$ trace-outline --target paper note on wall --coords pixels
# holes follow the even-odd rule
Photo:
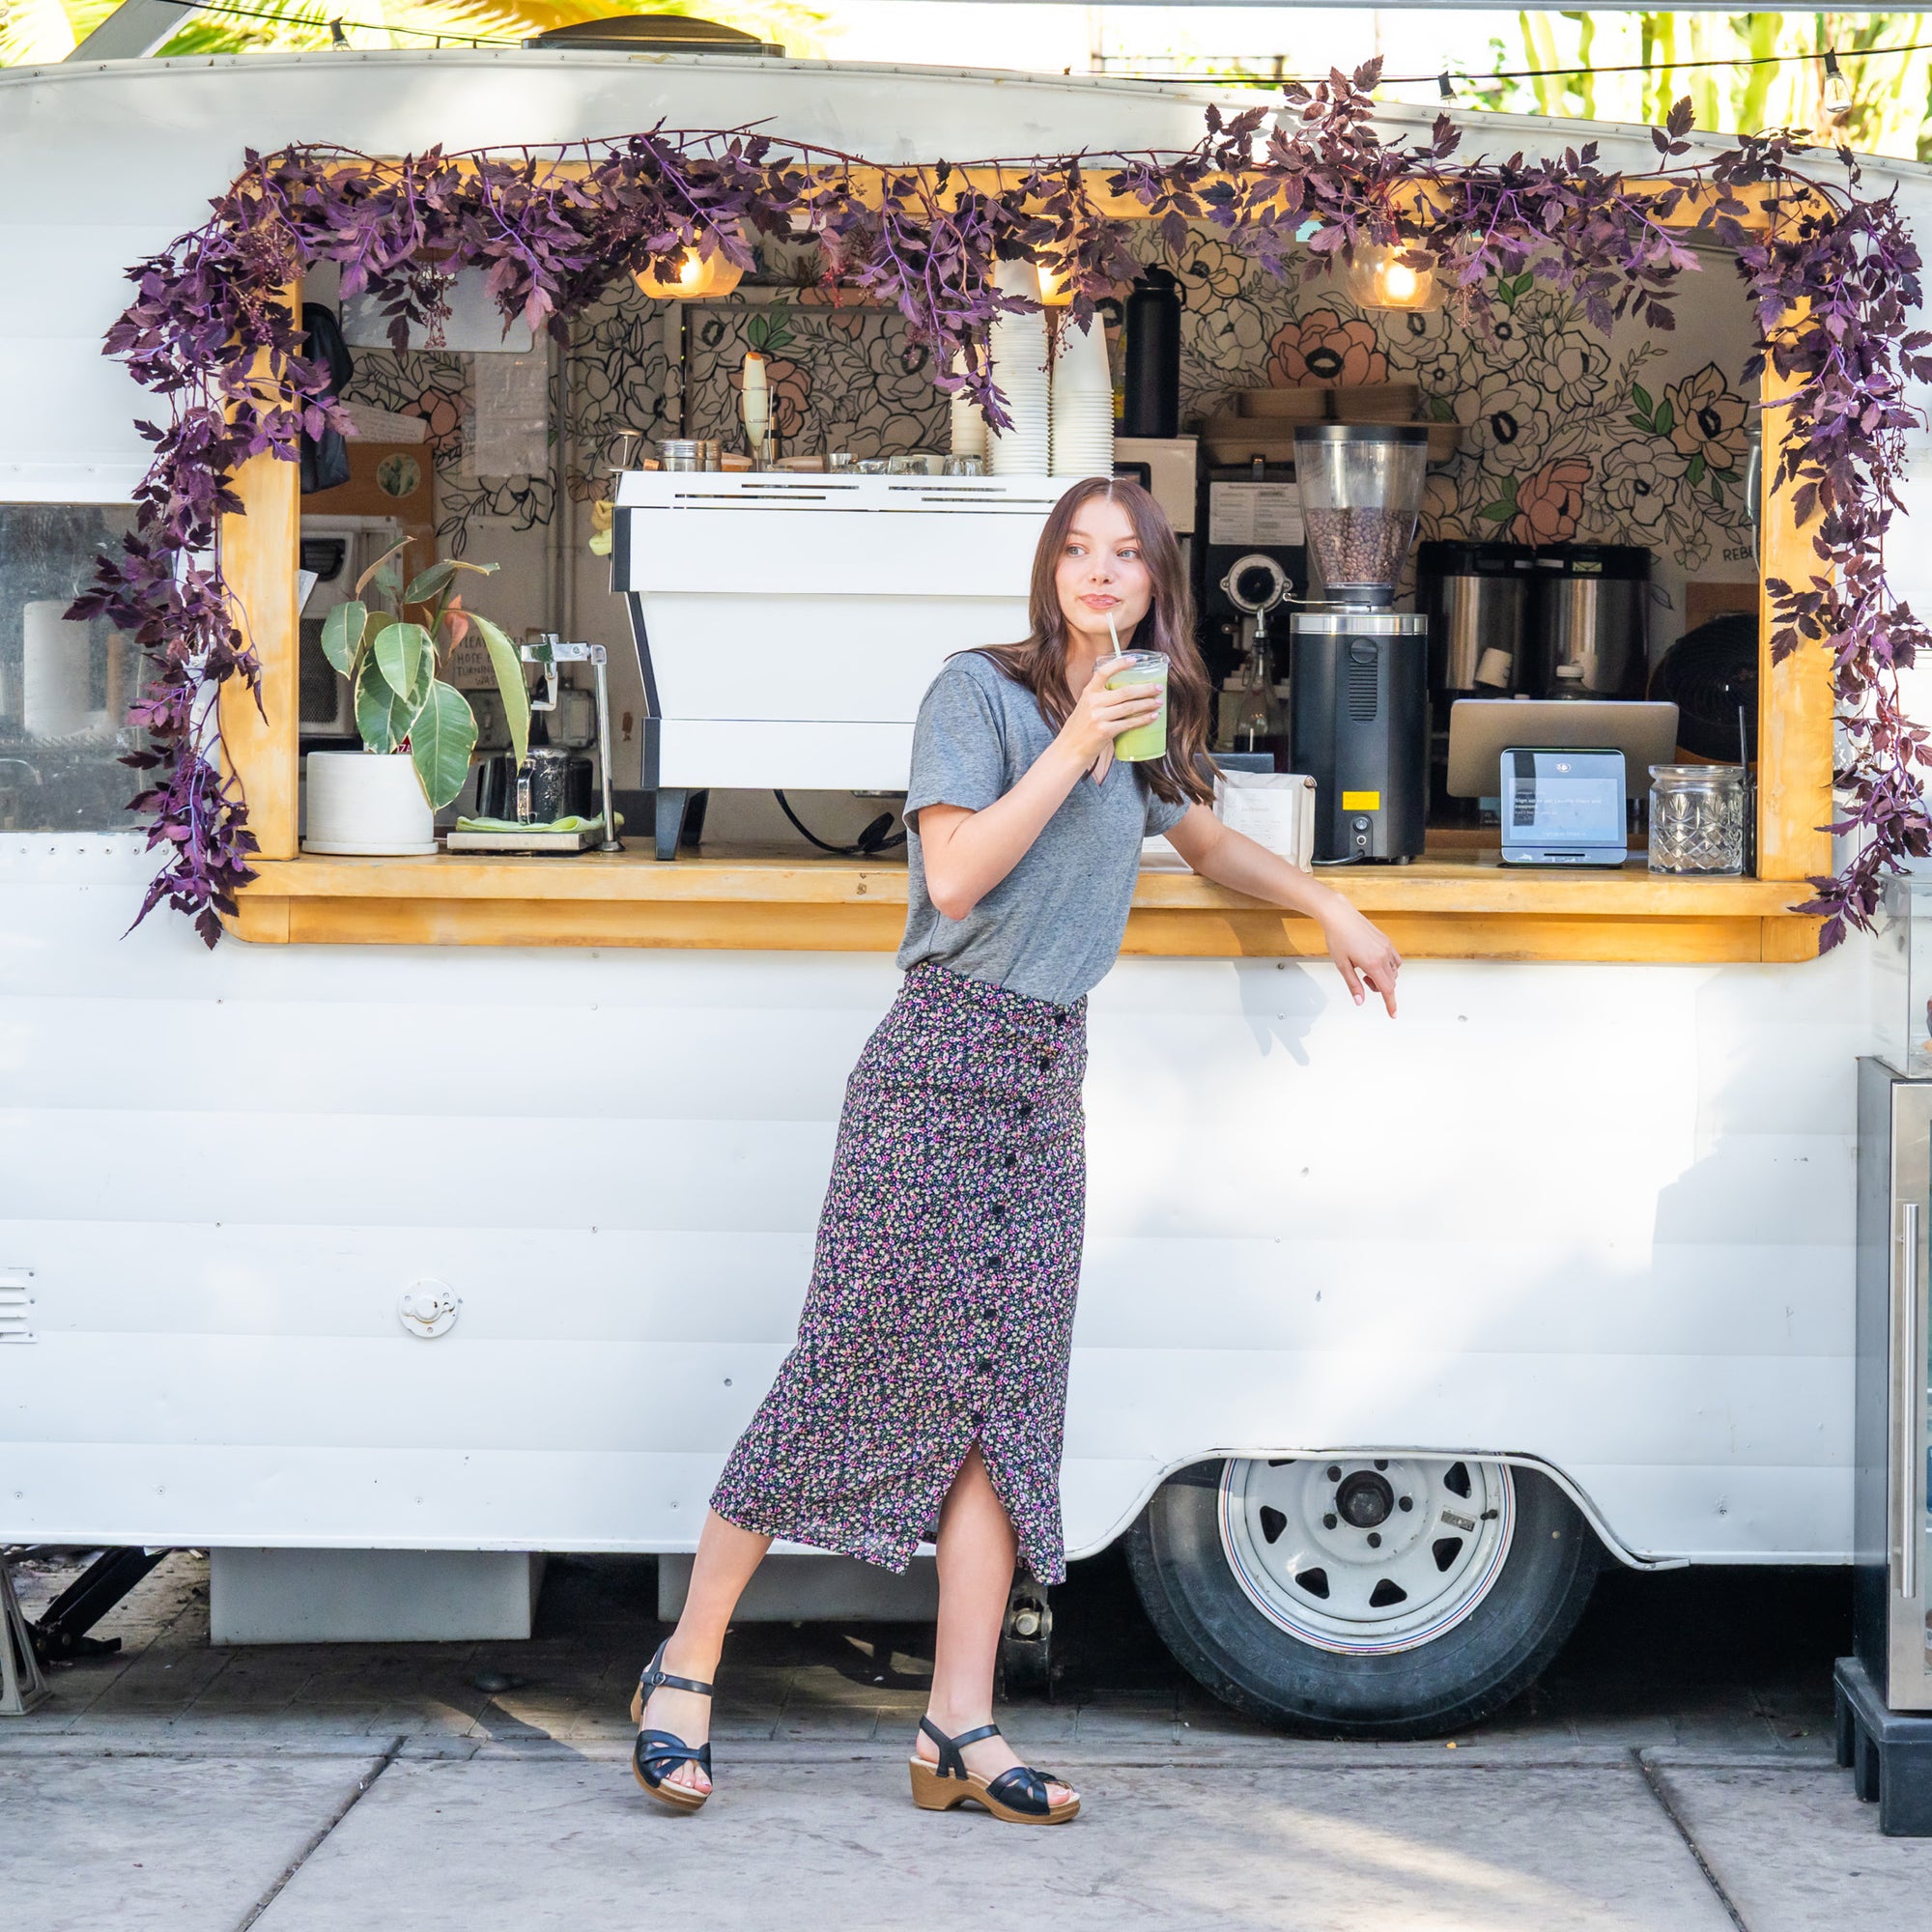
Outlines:
[[[540,349],[527,355],[479,354],[474,356],[474,422],[472,467],[478,476],[503,477],[545,473],[549,469],[548,356]]]
[[[1209,541],[1215,545],[1295,547],[1305,542],[1298,485],[1293,483],[1211,482],[1209,486]]]

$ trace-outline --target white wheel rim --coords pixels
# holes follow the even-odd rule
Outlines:
[[[1507,1465],[1466,1458],[1329,1456],[1229,1462],[1220,1487],[1219,1515],[1223,1550],[1243,1592],[1271,1622],[1300,1640],[1330,1653],[1366,1656],[1398,1653],[1436,1639],[1470,1616],[1492,1589],[1509,1552],[1515,1518],[1513,1482]]]

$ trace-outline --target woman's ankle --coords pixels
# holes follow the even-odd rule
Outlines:
[[[980,1714],[968,1707],[948,1707],[935,1700],[929,1701],[925,1714],[927,1719],[950,1738],[980,1728],[993,1720],[990,1708]]]
[[[668,1673],[706,1683],[713,1681],[722,1654],[722,1643],[711,1643],[701,1636],[695,1636],[674,1630],[665,1642],[663,1666]]]

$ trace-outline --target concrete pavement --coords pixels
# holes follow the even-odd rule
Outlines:
[[[650,1809],[628,1776],[628,1688],[653,1638],[647,1564],[618,1558],[557,1564],[532,1643],[211,1650],[206,1641],[205,1567],[175,1556],[105,1625],[128,1649],[57,1673],[54,1702],[0,1726],[0,1896],[9,1932],[207,1932],[630,1925],[791,1928],[1007,1924],[1046,1915],[1063,1927],[1254,1928],[1262,1932],[1912,1932],[1932,1919],[1932,1844],[1884,1839],[1829,1757],[1829,1664],[1841,1639],[1837,1578],[1610,1578],[1569,1654],[1534,1696],[1472,1735],[1427,1745],[1369,1747],[1279,1738],[1206,1700],[1160,1652],[1116,1568],[1089,1565],[1056,1599],[1065,1668],[1054,1702],[1024,1702],[1001,1715],[1025,1752],[1078,1782],[1087,1813],[1064,1832],[1004,1830],[980,1813],[918,1814],[907,1802],[902,1758],[923,1696],[923,1632],[752,1626],[735,1634],[720,1681],[718,1798],[692,1820]],[[28,1604],[60,1586],[52,1568],[19,1577]]]

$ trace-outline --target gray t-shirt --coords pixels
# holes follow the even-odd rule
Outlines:
[[[966,651],[949,659],[923,698],[915,728],[905,814],[909,828],[909,917],[897,962],[902,969],[930,960],[966,977],[1062,1004],[1070,1004],[1096,984],[1115,961],[1123,934],[1145,837],[1166,833],[1188,810],[1154,797],[1133,766],[1114,759],[1101,784],[1083,776],[1012,870],[960,921],[945,917],[932,904],[927,892],[916,814],[926,805],[944,803],[979,811],[1008,793],[1053,740],[1034,695],[982,655]]]

